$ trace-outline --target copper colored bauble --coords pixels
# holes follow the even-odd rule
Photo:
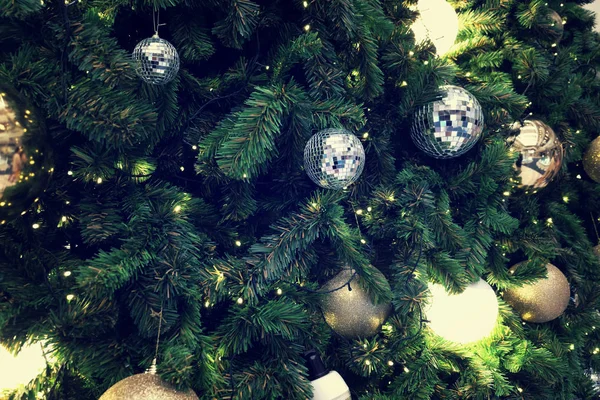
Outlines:
[[[521,315],[522,319],[528,322],[541,323],[547,322],[558,318],[567,308],[570,298],[570,287],[566,277],[559,269],[548,262],[547,266],[547,278],[540,279],[533,283],[511,289],[506,290],[503,295],[504,300],[510,304]],[[518,263],[509,270],[513,272],[524,263]]]
[[[199,400],[198,396],[191,390],[183,391],[178,391],[171,385],[162,380],[158,375],[151,373],[144,373],[131,376],[120,381],[107,390],[98,400]]]
[[[593,251],[596,256],[600,259],[600,244],[599,244],[594,247],[593,246]]]
[[[557,175],[562,165],[564,151],[561,143],[551,127],[539,120],[525,120],[522,127],[518,122],[512,127],[518,133],[507,140],[511,147],[511,151],[519,152],[519,157],[515,166],[521,179],[521,187],[538,189],[547,186]]]
[[[600,136],[591,142],[583,157],[583,165],[584,169],[589,177],[600,184]]]
[[[341,287],[343,288],[323,295],[321,302],[323,314],[328,325],[338,334],[349,339],[364,338],[372,336],[378,332],[384,322],[391,312],[392,308],[390,303],[375,304],[367,292],[359,285],[360,277],[356,276],[350,284],[351,290],[346,286],[342,286],[349,281],[355,271],[349,269],[344,269],[324,285],[320,290],[324,292]],[[387,288],[391,290],[389,284],[385,280]]]
[[[540,33],[544,35],[543,38],[553,43],[558,43],[562,39],[564,31],[564,24],[561,16],[557,12],[553,10],[549,10],[548,14],[544,17],[542,22],[539,26]]]

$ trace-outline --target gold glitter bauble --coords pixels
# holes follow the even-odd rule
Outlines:
[[[552,128],[541,121],[537,120],[525,120],[522,128],[518,122],[512,128],[518,130],[518,134],[508,139],[508,141],[511,145],[511,151],[519,152],[519,158],[515,166],[521,179],[520,187],[543,188],[557,175],[561,168],[562,164],[564,151],[561,143]]]
[[[583,158],[583,165],[584,169],[589,177],[600,184],[600,136],[591,142]]]
[[[570,298],[570,288],[568,280],[562,272],[554,265],[549,263],[546,265],[547,271],[547,278],[540,279],[533,283],[505,291],[503,297],[514,309],[520,313],[523,320],[530,322],[541,323],[551,321],[563,314],[568,305]],[[518,263],[509,270],[513,272],[524,263]]]
[[[107,390],[98,400],[199,400],[198,396],[191,390],[185,392],[176,390],[173,386],[162,380],[158,375],[150,373],[144,373],[131,376],[120,381]]]
[[[358,338],[367,338],[377,333],[392,310],[391,303],[375,305],[367,292],[359,285],[360,277],[356,276],[351,283],[352,290],[349,290],[347,285],[340,289],[322,296],[322,308],[325,319],[329,326],[338,334],[349,339]],[[345,268],[322,287],[322,291],[327,291],[340,287],[349,281],[355,271]],[[389,283],[382,277],[390,291]]]

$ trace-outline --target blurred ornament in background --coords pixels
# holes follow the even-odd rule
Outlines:
[[[154,372],[147,372],[145,373],[133,375],[118,382],[110,388],[101,396],[99,400],[199,400],[198,396],[191,390],[183,391],[179,391],[173,386],[164,381]]]
[[[558,43],[562,39],[564,31],[564,25],[562,17],[555,11],[549,8],[548,14],[544,16],[542,22],[538,26],[545,39],[550,41],[554,43]]]
[[[324,284],[320,291],[324,292],[339,288],[341,288],[330,293],[323,294],[321,301],[322,310],[327,324],[338,334],[348,339],[367,338],[376,334],[392,311],[392,303],[385,303],[375,304],[369,295],[359,284],[361,278],[357,275],[350,284],[351,290],[346,284],[352,277],[355,271],[350,269],[344,269],[330,280]],[[391,291],[389,284],[378,270],[378,272],[387,287]]]
[[[569,303],[570,297],[570,288],[568,280],[565,276],[557,267],[552,264],[546,264],[547,272],[547,278],[543,278],[538,280],[533,283],[505,290],[503,296],[504,300],[512,306],[521,316],[524,321],[538,323],[544,323],[558,318],[566,309]],[[521,262],[510,268],[510,272],[513,273],[525,263]]]
[[[469,285],[462,293],[454,294],[448,293],[443,285],[430,283],[428,287],[431,294],[429,304],[424,311],[428,321],[428,326],[438,335],[449,341],[464,344],[475,342],[483,339],[491,334],[496,325],[498,314],[498,300],[492,287],[482,279]]]
[[[594,245],[593,250],[594,254],[599,258],[600,261],[600,244],[599,244],[595,246]]]
[[[47,365],[42,346],[40,342],[29,345],[23,346],[17,354],[8,351],[4,346],[0,346],[0,398],[4,400],[5,396],[28,384],[40,374],[44,371]]]
[[[419,0],[416,6],[419,15],[411,27],[415,36],[415,40],[418,44],[429,40],[435,46],[437,55],[442,56],[448,52],[454,44],[459,30],[459,22],[457,14],[452,5],[445,0]]]
[[[591,142],[588,147],[583,157],[583,165],[584,169],[589,177],[596,182],[600,183],[600,136]]]
[[[53,170],[51,162],[50,151],[46,138],[46,132],[44,120],[39,111],[32,106],[17,90],[0,82],[0,219],[18,215],[30,206],[46,187]]]
[[[416,110],[411,131],[411,136],[416,146],[429,156],[442,159],[456,157],[465,153],[473,147],[481,137],[484,124],[484,117],[482,109],[477,99],[468,91],[460,87],[448,85],[440,88],[444,93],[442,99],[431,102]]]
[[[178,72],[180,64],[179,56],[176,49],[172,44],[156,35],[143,40],[136,45],[132,55],[135,65],[137,75],[148,83],[156,85],[163,85],[173,80]]]
[[[507,139],[511,151],[519,152],[519,157],[515,166],[521,179],[520,187],[540,188],[544,188],[554,179],[561,169],[564,154],[563,147],[553,129],[541,121],[537,120],[525,120],[523,127],[518,122],[514,124],[512,129],[519,133]]]
[[[304,167],[311,180],[318,185],[327,189],[344,189],[359,178],[364,168],[365,154],[362,144],[358,138],[347,130],[339,128],[332,128],[323,130],[313,135],[307,143],[304,150]]]

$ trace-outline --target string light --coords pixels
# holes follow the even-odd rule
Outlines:
[[[371,361],[367,359],[366,361],[365,359],[365,363],[367,366],[371,365]]]
[[[358,209],[357,211],[356,209],[356,213],[357,215],[361,215],[363,214],[363,210],[362,209]]]
[[[360,241],[362,244],[366,244],[366,240],[364,239],[360,239]]]
[[[388,361],[388,366],[390,366],[390,367],[394,365],[394,362],[391,360]]]
[[[67,217],[66,216],[62,216],[61,218],[61,222],[67,222]]]
[[[206,300],[204,304],[205,308],[209,308],[210,306],[210,301],[208,300]]]
[[[509,191],[505,191],[504,193],[503,191],[503,195],[507,197],[510,196],[510,192]]]
[[[283,290],[281,288],[277,288],[276,293],[281,296],[283,294]]]
[[[575,349],[575,345],[574,344],[570,344],[569,348],[570,350],[574,350]]]
[[[406,367],[403,368],[403,369],[405,373],[407,373],[411,371]]]
[[[37,229],[41,226],[37,223],[34,223],[32,226],[33,229]]]
[[[198,149],[197,145],[193,145],[192,148],[192,150],[197,150]]]
[[[244,301],[243,298],[239,297],[237,300],[237,304],[242,305]]]
[[[303,1],[303,4],[304,8],[308,8],[309,4],[308,5],[308,1]]]
[[[71,301],[76,297],[72,294],[68,294],[66,297],[67,301]]]
[[[523,389],[519,387],[517,389],[519,393],[522,393],[523,391]]]
[[[73,171],[69,170],[67,173],[67,175],[72,176],[73,175]]]
[[[237,247],[241,247],[242,244],[241,241],[237,240],[236,242],[235,240],[235,244]]]
[[[183,172],[185,169],[184,165],[183,167],[182,165],[180,168],[180,172],[181,170]]]
[[[308,24],[304,26],[304,30],[308,32],[310,29],[311,28],[309,24]]]
[[[101,177],[98,177],[96,182],[98,183],[96,184],[102,184],[103,180]]]
[[[175,213],[179,213],[181,211],[181,207],[182,206],[178,205],[174,207],[174,211]]]
[[[408,86],[408,85],[407,81],[402,81],[401,86],[401,87],[405,87]]]
[[[366,133],[363,133],[362,137],[364,138],[362,139],[367,139],[369,136],[369,132],[364,132]]]
[[[70,271],[66,271],[62,274],[66,277],[68,277],[72,275],[72,272]]]
[[[370,212],[372,211],[372,207],[368,206],[370,207],[367,207],[367,211]]]
[[[567,196],[563,196],[562,198],[563,202],[568,203],[569,201],[569,197]]]

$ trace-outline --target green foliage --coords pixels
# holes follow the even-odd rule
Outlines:
[[[534,1],[453,2],[462,23],[455,47],[445,56],[436,57],[431,43],[415,43],[410,27],[417,15],[406,3],[373,0],[283,1],[98,0],[67,3],[17,0],[0,2],[0,80],[29,99],[47,126],[53,158],[43,171],[50,177],[25,205],[0,202],[16,218],[0,217],[0,341],[14,349],[26,342],[44,339],[56,359],[40,377],[11,397],[24,400],[43,394],[48,400],[97,399],[112,384],[151,365],[159,332],[158,374],[180,388],[193,388],[201,399],[307,399],[313,395],[302,353],[316,347],[329,367],[341,373],[357,399],[592,399],[597,397],[586,370],[600,371],[600,286],[600,262],[593,252],[600,207],[600,186],[588,180],[580,164],[590,140],[600,130],[599,37],[592,32],[593,16],[574,3]],[[449,161],[426,158],[409,140],[413,111],[439,98],[444,83],[466,87],[482,104],[486,124],[482,139],[471,152]],[[435,335],[427,326],[428,282],[438,282],[454,294],[482,277],[492,285],[499,295],[499,320],[490,338],[466,346],[450,343]],[[346,340],[333,333],[321,315],[322,285],[343,268],[353,268],[373,302],[392,302],[394,311],[376,336]],[[303,148],[313,133],[331,127],[344,127],[359,136],[366,152],[365,170],[357,183],[342,191],[318,190],[303,171]],[[554,128],[566,151],[561,174],[546,188],[519,188],[514,165],[519,156],[507,146],[508,125],[525,118],[539,118]],[[574,300],[562,316],[546,324],[528,324],[500,297],[503,290],[535,283],[544,278],[550,261],[568,276]],[[176,46],[183,62],[177,78],[163,87],[143,83],[137,77],[129,55],[135,43],[148,35],[153,10],[161,9],[161,35]],[[552,8],[567,22],[560,42],[549,34]],[[508,268],[524,261],[513,274]]]

